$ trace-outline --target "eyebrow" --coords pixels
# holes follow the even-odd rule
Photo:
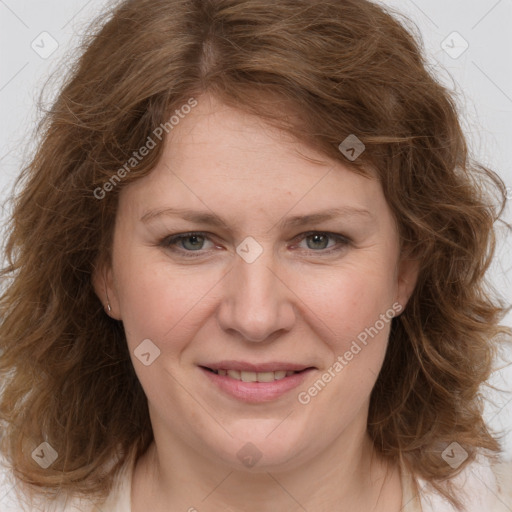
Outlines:
[[[333,208],[324,210],[305,215],[298,215],[282,219],[277,224],[281,229],[299,226],[306,224],[317,223],[326,221],[342,217],[360,217],[372,219],[373,215],[367,210],[351,206],[343,206],[345,207]],[[163,208],[148,211],[144,213],[140,220],[145,223],[164,216],[179,217],[185,220],[195,223],[208,225],[214,227],[226,227],[228,224],[222,217],[214,213],[183,208]]]

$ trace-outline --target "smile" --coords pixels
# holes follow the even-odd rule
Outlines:
[[[275,371],[261,372],[230,370],[221,369],[215,370],[207,368],[209,370],[219,375],[229,377],[229,378],[244,382],[272,382],[276,380],[280,380],[299,372],[282,370]]]
[[[244,402],[255,403],[268,402],[284,396],[292,390],[303,383],[307,376],[317,368],[310,367],[294,370],[288,369],[260,371],[242,370],[222,368],[211,368],[203,366],[197,367],[208,380],[208,387],[205,393],[219,392],[223,395]]]

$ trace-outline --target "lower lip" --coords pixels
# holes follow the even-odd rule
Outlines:
[[[198,368],[217,386],[225,393],[241,401],[254,403],[267,402],[278,398],[301,384],[314,369],[312,368],[294,374],[272,382],[245,382],[226,376],[222,376],[201,367]]]

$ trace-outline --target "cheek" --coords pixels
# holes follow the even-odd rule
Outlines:
[[[309,388],[300,390],[299,400],[301,404],[313,404],[313,409],[326,411],[327,416],[332,415],[338,419],[330,425],[336,430],[343,427],[368,400],[383,363],[387,348],[392,319],[397,314],[393,307],[394,292],[392,274],[391,270],[376,266],[354,265],[332,274],[330,281],[320,280],[323,286],[306,288],[302,296],[307,297],[307,306],[315,315],[310,314],[310,324],[315,326],[315,334],[328,350],[324,359],[326,365],[320,369],[318,379]],[[303,279],[302,283],[306,285],[309,279]]]
[[[393,267],[385,261],[368,258],[353,259],[355,261],[348,261],[337,268],[327,268],[297,276],[294,282],[300,292],[298,295],[305,305],[303,312],[310,311],[309,315],[313,320],[316,316],[315,324],[321,330],[318,334],[333,345],[341,349],[350,341],[366,329],[374,325],[379,319],[381,314],[385,314],[391,307],[394,301],[395,291]]]
[[[180,340],[186,341],[188,335],[193,335],[193,329],[197,329],[198,316],[214,294],[215,284],[221,275],[216,272],[203,272],[187,267],[181,268],[174,266],[164,257],[159,256],[150,258],[144,250],[131,252],[130,257],[121,259],[116,268],[116,277],[119,302],[128,343],[132,348],[147,337],[166,350],[180,348]],[[172,338],[173,344],[164,342]]]
[[[180,352],[208,319],[222,300],[222,277],[226,271],[222,267],[194,265],[177,267],[162,253],[155,253],[154,249],[140,248],[127,251],[117,259],[116,272],[116,281],[123,322],[129,345],[132,350],[144,339],[149,338],[166,351]],[[394,289],[390,260],[382,257],[383,252],[381,248],[356,253],[336,265],[310,266],[307,271],[298,268],[288,267],[282,273],[282,281],[290,283],[291,292],[286,299],[296,304],[299,311],[297,323],[306,322],[314,329],[314,336],[321,340],[338,355],[348,350],[353,339],[370,327],[391,307]]]

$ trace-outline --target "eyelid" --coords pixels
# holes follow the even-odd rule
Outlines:
[[[317,230],[313,230],[305,232],[304,232],[298,235],[292,240],[301,240],[315,234],[327,235],[328,236],[335,239],[342,240],[348,243],[352,241],[351,240],[350,238],[344,235],[327,231]]]
[[[177,248],[174,242],[178,242],[194,235],[201,236],[213,243],[211,239],[210,233],[199,231],[191,231],[168,236],[164,237],[159,243],[158,245],[162,246],[169,249],[174,252],[182,254],[187,254],[187,257],[196,257],[204,254],[204,250],[192,251],[187,251],[181,248]],[[198,255],[194,255],[195,252]]]
[[[340,234],[327,231],[315,230],[302,233],[296,237],[295,237],[293,241],[297,240],[302,241],[311,236],[316,234],[325,235],[337,241],[333,246],[326,249],[321,250],[305,249],[298,249],[302,252],[306,252],[310,254],[322,256],[329,256],[336,253],[340,252],[353,242],[352,240],[346,236]]]
[[[192,231],[188,232],[180,233],[164,237],[158,244],[176,253],[183,255],[188,258],[200,257],[205,255],[205,250],[189,251],[181,248],[177,248],[174,242],[178,242],[191,236],[196,235],[203,237],[213,243],[211,239],[213,235],[207,232],[201,231]],[[330,238],[337,240],[338,244],[328,249],[320,250],[302,249],[302,251],[306,251],[314,254],[323,255],[327,255],[339,251],[352,242],[350,238],[344,235],[327,231],[317,230],[312,230],[301,233],[292,239],[292,243],[303,240],[315,234],[326,235]]]

